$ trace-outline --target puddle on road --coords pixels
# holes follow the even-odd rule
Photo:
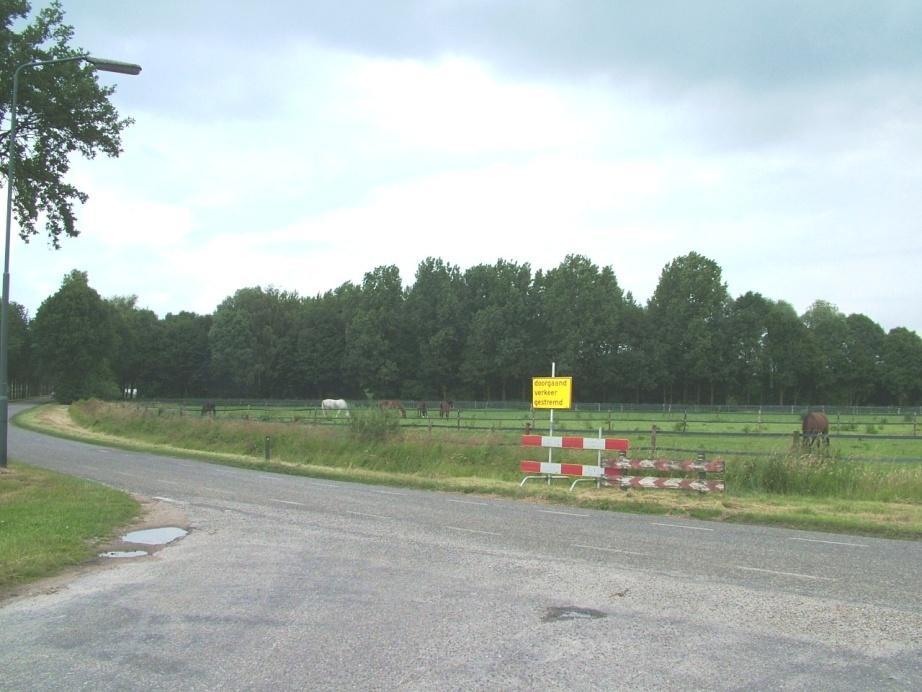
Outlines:
[[[150,545],[164,545],[187,535],[188,531],[175,527],[163,527],[136,531],[123,535],[120,540],[127,543]]]
[[[572,606],[566,606],[562,607],[549,607],[546,614],[542,619],[543,622],[548,622],[566,620],[595,619],[604,618],[606,614],[597,610]]]
[[[131,558],[145,556],[149,554],[145,551],[137,550],[139,551],[110,551],[99,554],[99,557],[110,558]]]

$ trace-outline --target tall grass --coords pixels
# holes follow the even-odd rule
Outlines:
[[[354,412],[347,426],[313,426],[300,424],[202,418],[198,415],[180,417],[160,415],[154,410],[108,404],[93,400],[73,404],[70,408],[72,418],[82,426],[95,431],[131,438],[158,445],[259,458],[264,456],[265,438],[269,436],[272,462],[358,469],[434,477],[515,480],[519,478],[518,461],[522,458],[517,435],[472,435],[450,431],[409,430],[400,427],[395,416],[376,411]]]
[[[877,501],[922,503],[922,465],[875,462],[857,462],[831,454],[808,454],[793,453],[786,455],[769,455],[763,458],[749,457],[735,460],[727,465],[726,480],[728,486],[738,493],[755,492],[774,494]]]
[[[353,411],[347,426],[326,426],[203,418],[198,415],[180,416],[158,415],[156,410],[91,401],[71,405],[71,416],[86,428],[156,444],[259,458],[264,455],[266,435],[270,438],[272,461],[289,464],[376,471],[430,478],[469,478],[513,482],[521,479],[518,462],[536,453],[520,447],[517,433],[470,433],[399,426],[399,418],[376,410]],[[759,457],[728,458],[726,475],[727,495],[763,494],[915,503],[922,504],[922,465],[875,462],[856,462],[842,456],[839,451],[803,455],[799,450],[784,454],[776,450]],[[575,462],[594,463],[593,454],[556,452],[555,457]]]

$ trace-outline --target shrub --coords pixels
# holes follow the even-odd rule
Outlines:
[[[357,410],[352,412],[349,421],[350,431],[358,438],[366,441],[383,440],[398,436],[400,432],[400,424],[397,415],[375,408],[365,410]]]

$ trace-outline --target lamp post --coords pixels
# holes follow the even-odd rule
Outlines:
[[[9,322],[8,318],[9,296],[9,266],[11,227],[16,151],[15,142],[17,123],[17,92],[20,72],[28,68],[71,62],[86,62],[98,70],[134,75],[141,73],[141,66],[134,64],[82,55],[62,58],[20,64],[14,71],[11,95],[10,124],[8,150],[7,208],[6,212],[4,266],[2,285],[2,305],[0,305],[0,468],[7,467],[8,435],[8,344]]]

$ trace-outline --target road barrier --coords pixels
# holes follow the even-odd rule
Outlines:
[[[616,485],[622,488],[637,487],[635,488],[686,489],[701,492],[723,492],[725,488],[724,480],[707,478],[708,473],[725,473],[725,462],[721,460],[704,461],[702,454],[697,459],[684,461],[610,459],[602,460],[602,465],[605,471],[601,478],[605,484]],[[698,473],[698,479],[655,476],[622,475],[624,470],[651,470],[674,473]]]
[[[571,491],[580,481],[594,481],[599,488],[604,471],[602,464],[602,451],[617,451],[623,455],[628,451],[630,442],[626,439],[618,438],[592,438],[557,436],[525,435],[521,437],[521,445],[528,447],[539,447],[551,450],[558,449],[597,451],[597,461],[596,465],[588,465],[569,463],[553,463],[550,457],[548,462],[525,460],[520,463],[520,468],[523,473],[530,474],[525,476],[519,486],[523,486],[529,479],[544,479],[549,485],[552,479],[569,479],[575,477],[570,486]]]
[[[702,454],[696,460],[677,461],[663,460],[631,460],[624,457],[629,449],[629,440],[617,438],[591,438],[556,436],[524,435],[521,439],[522,446],[555,449],[597,451],[597,464],[590,464],[544,462],[533,460],[520,461],[520,470],[527,475],[522,479],[520,486],[533,479],[543,479],[549,485],[553,479],[571,480],[570,491],[581,481],[595,482],[597,487],[604,485],[623,488],[674,489],[694,490],[700,492],[724,492],[725,484],[722,479],[708,479],[707,474],[725,473],[725,464],[723,460],[705,461]],[[668,473],[698,474],[698,478],[626,475],[625,470],[643,470]],[[601,455],[603,450],[615,450],[620,453],[618,458],[603,459]]]

